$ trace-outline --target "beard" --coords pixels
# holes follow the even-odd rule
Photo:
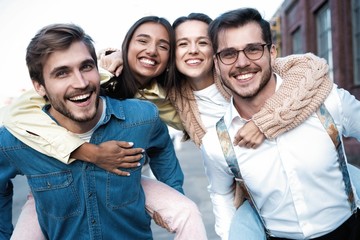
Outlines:
[[[271,78],[272,74],[272,70],[273,69],[269,68],[268,69],[264,71],[258,87],[256,88],[251,89],[246,93],[239,91],[235,91],[239,96],[245,99],[250,99],[258,95],[264,88],[267,85]]]
[[[96,116],[99,105],[100,98],[98,92],[97,94],[95,88],[94,90],[93,88],[92,94],[96,94],[96,99],[95,106],[88,109],[84,109],[84,111],[82,111],[78,112],[67,107],[64,101],[60,101],[59,99],[54,97],[48,96],[48,99],[52,108],[65,117],[73,121],[82,123],[87,122],[93,120]],[[65,97],[65,99],[70,99],[66,97]]]
[[[249,99],[253,98],[259,94],[265,87],[269,82],[273,73],[272,70],[271,66],[271,62],[269,62],[269,67],[265,69],[263,69],[262,74],[260,81],[257,86],[251,86],[252,83],[239,87],[234,84],[230,83],[233,81],[228,80],[228,76],[235,75],[235,73],[231,73],[228,75],[221,75],[221,79],[222,79],[224,85],[231,90],[233,95],[235,94],[244,99]],[[254,70],[258,71],[260,69],[249,68],[245,69],[245,68],[240,71],[246,72],[244,71],[254,71]]]

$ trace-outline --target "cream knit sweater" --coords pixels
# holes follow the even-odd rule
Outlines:
[[[320,105],[326,98],[331,90],[333,83],[328,76],[328,66],[325,60],[318,57],[310,53],[300,55],[292,55],[282,58],[276,58],[273,70],[283,78],[283,83],[277,92],[269,99],[265,103],[261,110],[251,118],[254,122],[265,135],[267,138],[272,139],[285,132],[296,127],[310,116]],[[199,147],[202,139],[206,132],[206,130],[201,120],[199,112],[192,89],[189,84],[184,84],[183,91],[186,97],[176,98],[174,92],[169,93],[170,99],[178,112],[185,130],[189,135],[192,141]],[[214,80],[217,87],[221,94],[229,101],[231,97],[228,90],[223,86],[219,77],[214,74]]]

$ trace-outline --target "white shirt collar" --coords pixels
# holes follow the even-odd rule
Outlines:
[[[227,127],[231,126],[231,123],[234,121],[242,121],[245,123],[250,120],[246,120],[242,118],[241,117],[238,112],[234,105],[233,101],[233,97],[231,97],[230,106],[227,110],[224,117],[224,121]],[[280,75],[279,75],[276,73],[274,73],[276,77],[276,91],[278,91],[278,90],[281,85],[283,81],[283,80]]]

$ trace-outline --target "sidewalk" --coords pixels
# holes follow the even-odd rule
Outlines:
[[[208,182],[205,174],[200,152],[192,142],[187,142],[185,143],[181,143],[181,148],[176,148],[177,156],[179,160],[185,176],[184,187],[185,194],[196,203],[199,209],[202,214],[203,219],[207,232],[208,240],[217,240],[221,239],[216,235],[214,228],[214,215],[212,211],[212,206],[207,189]],[[168,240],[173,239],[174,235],[169,233],[165,230],[159,227],[155,224],[152,225],[154,240]]]

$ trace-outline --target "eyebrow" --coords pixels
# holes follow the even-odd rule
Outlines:
[[[253,42],[255,43],[247,43],[243,49],[245,49],[247,47],[255,45],[261,45],[266,43],[257,42]],[[222,50],[234,49],[238,49],[240,48],[232,47],[228,47],[224,48],[220,51],[218,52],[224,51]]]
[[[53,77],[55,76],[57,72],[62,71],[68,71],[70,68],[67,66],[60,66],[58,67],[54,67],[56,68],[52,69],[49,75],[52,77]]]
[[[50,72],[50,76],[55,76],[56,72],[61,71],[67,71],[71,68],[65,65],[64,66],[60,66],[56,67]],[[95,65],[96,64],[95,61],[91,58],[87,59],[84,59],[86,60],[82,61],[80,65],[91,64]]]
[[[136,35],[136,37],[140,37],[151,38],[151,36],[147,34],[139,33],[141,34]],[[170,47],[170,45],[169,41],[168,41],[164,39],[160,39],[159,41],[163,43],[165,43],[169,45]]]
[[[210,38],[207,36],[200,36],[196,38],[197,41],[202,40],[209,40],[210,42]],[[184,37],[182,38],[178,38],[180,39],[176,40],[176,42],[183,41],[185,40],[186,42],[189,38],[188,37]]]
[[[135,36],[138,37],[142,37],[151,38],[150,35],[141,33]]]
[[[88,64],[94,64],[95,66],[96,62],[93,60],[95,59],[89,58],[91,59],[87,59],[82,62],[81,65]]]

